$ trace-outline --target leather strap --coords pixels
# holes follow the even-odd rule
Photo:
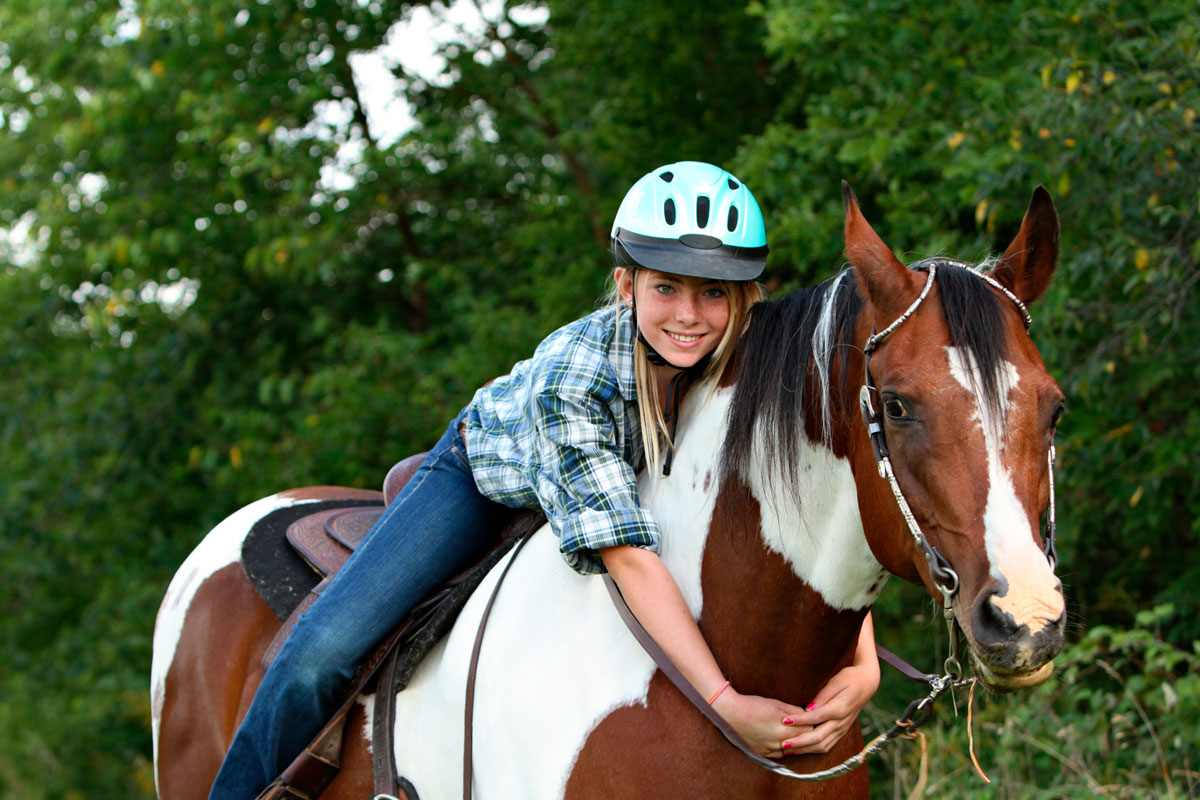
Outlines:
[[[260,794],[258,800],[272,800],[291,797],[314,798],[320,795],[339,771],[343,732],[347,714],[378,671],[401,637],[412,630],[410,626],[402,625],[390,634],[368,657],[361,666],[348,691],[347,699],[321,732],[305,750],[301,752],[279,777]]]
[[[759,755],[708,703],[662,650],[632,613],[610,574],[602,576],[618,612],[630,631],[664,674],[705,717],[736,747],[747,757],[763,768],[783,777],[806,781],[823,781],[846,774],[862,765],[867,757],[881,748],[886,741],[913,730],[926,720],[932,708],[932,703],[950,684],[941,685],[939,677],[927,676],[935,690],[925,699],[912,704],[900,720],[889,730],[877,736],[857,754],[833,767],[811,773],[797,773]],[[889,651],[884,660],[893,665],[905,663]],[[903,672],[911,677],[923,674],[910,666]],[[913,715],[920,712],[925,715],[916,720]]]
[[[888,664],[905,676],[917,682],[932,684],[938,676],[923,672],[919,670],[889,650],[876,643],[876,651],[878,658]]]
[[[396,702],[395,679],[402,648],[394,647],[386,661],[377,683],[374,702],[372,739],[374,788],[376,796],[400,796],[399,776],[396,770],[394,756],[394,727]]]
[[[479,625],[473,647],[467,675],[465,702],[464,765],[463,794],[464,800],[471,800],[472,782],[473,709],[477,669],[485,628],[500,588],[509,570],[515,561],[520,551],[530,539],[532,535],[526,535],[520,539],[513,550],[508,562],[499,576],[483,612]]]

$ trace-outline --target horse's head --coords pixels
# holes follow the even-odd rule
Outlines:
[[[869,225],[846,187],[845,249],[867,302],[856,333],[870,357],[851,378],[869,385],[865,393],[903,499],[898,499],[878,464],[865,424],[856,436],[852,459],[866,534],[878,560],[893,573],[921,582],[940,603],[952,588],[953,614],[966,637],[977,673],[991,690],[1004,691],[1037,684],[1048,677],[1063,640],[1065,609],[1061,585],[1044,550],[1040,520],[1052,499],[1052,440],[1064,397],[1027,334],[1024,306],[1042,295],[1055,268],[1058,254],[1058,219],[1047,191],[1037,188],[1014,241],[984,279],[964,265],[933,259],[906,269]],[[907,501],[916,525],[910,525],[900,507]],[[940,554],[949,570],[937,567]]]

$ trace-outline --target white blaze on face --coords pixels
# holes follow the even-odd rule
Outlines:
[[[1035,634],[1062,615],[1064,602],[1055,577],[1044,554],[1035,543],[1026,511],[1016,494],[1014,478],[1003,460],[1003,422],[1012,395],[1019,383],[1019,375],[1012,363],[1004,362],[1000,367],[997,382],[1002,408],[997,419],[979,394],[978,389],[982,384],[973,354],[947,346],[951,375],[975,397],[975,412],[972,418],[979,422],[984,436],[989,487],[984,515],[984,538],[991,576],[1007,585],[1007,593],[991,600],[997,609],[1012,616],[1018,625],[1027,625],[1030,634]]]

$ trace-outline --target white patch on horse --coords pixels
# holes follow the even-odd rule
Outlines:
[[[772,482],[765,456],[757,456],[751,466],[750,484],[752,492],[761,505],[764,542],[769,549],[782,555],[797,576],[819,593],[825,602],[835,610],[862,609],[872,604],[883,587],[886,574],[867,544],[858,506],[854,478],[848,460],[838,458],[823,445],[805,442],[793,457],[794,471],[788,480]],[[755,453],[765,453],[767,448],[757,447]],[[760,430],[756,435],[770,435]]]
[[[295,505],[297,501],[280,493],[257,501],[233,513],[214,528],[192,552],[179,568],[171,582],[158,612],[154,629],[151,667],[152,737],[154,758],[157,765],[159,729],[164,700],[166,678],[173,661],[188,610],[199,587],[217,571],[239,560],[243,541],[254,523],[275,510]]]
[[[499,592],[486,630],[477,677],[474,719],[473,759],[477,800],[507,799],[548,800],[561,797],[576,760],[589,735],[613,710],[644,704],[655,665],[622,623],[600,577],[579,575],[564,564],[553,531],[543,527],[521,552]],[[464,699],[467,666],[482,612],[508,556],[487,577],[473,595],[449,636],[436,646],[417,669],[408,687],[398,695],[395,756],[399,773],[412,781],[422,797],[436,800],[461,796]],[[671,476],[644,475],[640,487],[641,503],[653,512],[662,532],[661,557],[676,580],[693,614],[698,616],[702,606],[700,567],[717,487],[699,479],[715,466],[731,393],[695,387],[684,404]]]
[[[1017,369],[1009,362],[1002,363],[996,376],[1002,406],[997,419],[979,395],[978,367],[972,354],[954,347],[946,347],[952,376],[975,397],[975,412],[972,418],[978,421],[984,436],[988,475],[988,497],[984,515],[984,539],[991,577],[1008,587],[1004,595],[993,597],[991,601],[996,608],[1012,616],[1017,625],[1026,625],[1033,635],[1061,616],[1064,602],[1055,577],[1045,556],[1036,545],[1026,510],[1017,496],[1011,471],[1003,463],[1003,420],[1020,379]]]
[[[364,722],[362,732],[362,736],[366,743],[368,753],[373,753],[373,746],[374,709],[375,693],[358,695],[356,702],[363,707],[364,717]]]

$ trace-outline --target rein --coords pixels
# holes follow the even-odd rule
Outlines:
[[[844,775],[863,765],[867,757],[878,751],[891,739],[912,734],[932,716],[933,704],[947,690],[972,683],[973,679],[965,680],[949,673],[938,676],[920,672],[889,651],[877,645],[876,650],[880,658],[914,680],[929,684],[930,692],[924,697],[912,702],[891,728],[875,737],[856,754],[833,767],[809,773],[798,773],[759,755],[707,702],[661,649],[632,613],[611,576],[607,573],[602,577],[617,610],[631,632],[665,675],[680,691],[722,734],[726,739],[757,765],[782,777],[809,782],[825,781]]]

